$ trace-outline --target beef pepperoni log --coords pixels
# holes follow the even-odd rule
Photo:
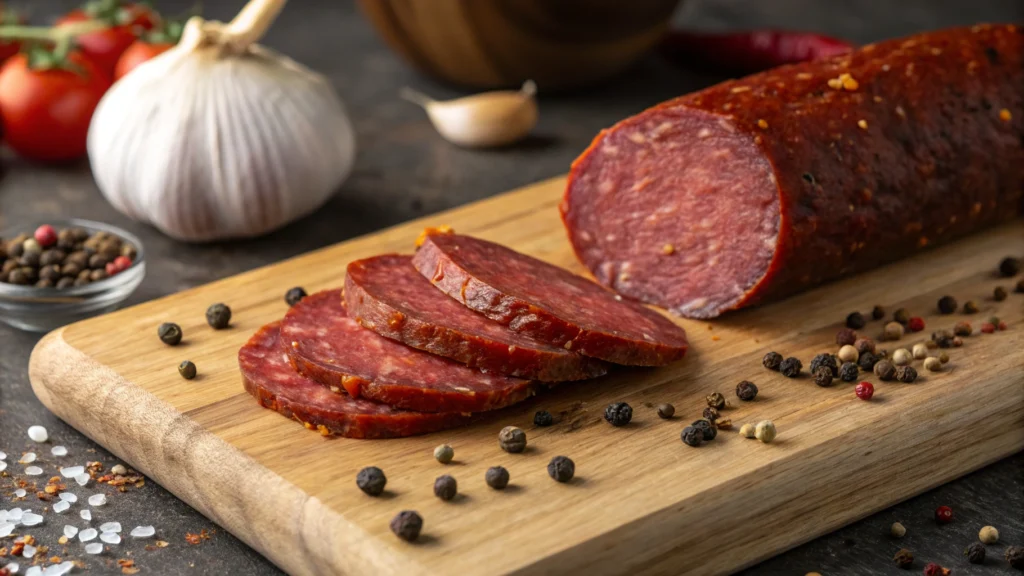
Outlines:
[[[650,366],[663,365],[683,357],[688,347],[684,331],[659,313],[634,303],[625,301],[598,285],[569,271],[484,240],[452,234],[432,234],[427,236],[413,258],[414,266],[439,289],[466,306],[522,334],[588,356],[620,364]]]
[[[577,255],[603,285],[632,298],[664,307],[679,315],[706,318],[734,309],[790,295],[827,280],[869,269],[1015,217],[1024,207],[1024,32],[1013,25],[982,25],[930,33],[866,46],[846,56],[778,68],[665,102],[605,130],[573,164],[561,212]]]
[[[516,332],[473,311],[438,290],[413,267],[410,255],[383,255],[353,262],[347,268],[344,297],[349,314],[364,327],[418,349],[449,358],[484,371],[544,381],[580,380],[600,376],[607,372],[607,363],[557,347],[548,345]]]
[[[480,412],[508,406],[526,398],[533,393],[533,383],[528,380],[481,372],[456,362],[403,345],[364,328],[346,312],[341,290],[330,290],[308,296],[290,309],[283,320],[281,335],[296,371],[328,387],[348,392],[352,397],[360,397],[404,409],[425,412]]]
[[[317,430],[324,435],[337,435],[354,438],[382,438],[410,436],[454,427],[470,422],[471,416],[460,413],[421,413],[396,409],[385,405],[332,392],[318,383],[296,373],[289,362],[288,354],[280,339],[280,322],[276,322],[260,329],[239,352],[238,359],[245,389],[258,400],[261,405],[303,423],[308,428]]]

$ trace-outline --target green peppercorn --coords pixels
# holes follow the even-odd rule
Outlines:
[[[717,428],[711,421],[704,419],[695,420],[691,425],[692,427],[696,428],[702,432],[704,441],[707,442],[715,439],[717,435]]]
[[[879,320],[885,317],[885,309],[879,305],[875,305],[872,310],[871,316],[875,320]]]
[[[555,456],[548,464],[547,469],[549,476],[558,482],[563,483],[570,481],[574,477],[575,467],[574,462],[569,458],[565,456]]]
[[[412,542],[418,539],[423,526],[423,522],[422,518],[417,512],[405,510],[401,512],[392,519],[389,525],[392,532],[401,539],[408,542]]]
[[[303,288],[299,287],[294,287],[287,291],[285,295],[285,301],[290,307],[295,305],[307,296],[306,292]]]
[[[893,320],[905,326],[909,323],[910,315],[909,311],[905,308],[899,308],[894,312],[893,316]]]
[[[374,465],[361,469],[357,475],[356,481],[358,488],[368,495],[373,496],[378,496],[383,493],[385,487],[387,482],[387,478],[382,470]]]
[[[450,501],[457,495],[457,482],[451,475],[443,475],[436,478],[434,485],[434,495],[444,501]]]
[[[1003,301],[1008,297],[1008,292],[1005,288],[1001,286],[996,286],[993,291],[993,299],[998,302]]]
[[[177,324],[168,322],[161,324],[158,328],[158,335],[161,341],[168,345],[173,346],[179,344],[183,336],[181,328]]]
[[[448,444],[441,444],[434,449],[433,454],[434,458],[439,462],[443,464],[449,464],[453,459],[455,454],[453,448]]]
[[[802,369],[802,362],[798,359],[794,357],[788,357],[780,363],[780,371],[785,377],[794,378],[798,377]]]
[[[535,413],[534,420],[534,424],[539,427],[545,427],[553,425],[554,421],[553,415],[550,412],[542,410]]]
[[[750,401],[754,400],[758,392],[758,388],[754,383],[744,380],[739,383],[736,388],[736,394],[739,399],[743,401]]]
[[[763,367],[779,372],[783,357],[779,354],[773,351],[766,353],[762,360]]]
[[[951,314],[955,312],[958,305],[957,301],[951,296],[945,295],[938,300],[938,309],[941,314]]]
[[[187,359],[180,364],[179,363],[178,370],[179,374],[186,380],[190,380],[196,377],[197,373],[197,369],[195,364]]]
[[[863,315],[859,312],[856,311],[849,314],[846,319],[846,326],[851,329],[858,330],[862,328],[866,325],[866,321]]]
[[[1004,277],[1012,277],[1019,273],[1021,268],[1021,263],[1018,258],[1010,257],[1006,257],[1000,262],[999,269],[1000,275]]]
[[[663,403],[658,405],[657,410],[658,416],[663,419],[671,419],[674,415],[675,409],[673,405],[668,403]]]
[[[502,490],[506,488],[509,482],[510,478],[509,472],[504,467],[496,466],[488,469],[485,475],[485,480],[488,486],[497,490]]]
[[[829,387],[833,385],[833,375],[831,369],[826,366],[820,366],[812,372],[815,383],[819,386],[824,387]]]
[[[726,404],[725,396],[718,392],[714,392],[706,396],[706,401],[708,406],[720,410],[724,408]]]
[[[979,541],[974,542],[965,549],[964,554],[967,558],[969,563],[974,564],[983,564],[986,556],[986,550],[984,545]]]
[[[702,430],[692,426],[686,426],[681,433],[681,438],[682,442],[691,447],[700,447],[704,442],[704,435]]]
[[[208,323],[213,329],[218,330],[223,329],[228,327],[230,323],[232,313],[229,307],[222,303],[217,303],[210,306],[206,312],[206,319]]]
[[[964,314],[976,314],[979,310],[978,304],[974,300],[970,300],[964,303],[963,310]]]

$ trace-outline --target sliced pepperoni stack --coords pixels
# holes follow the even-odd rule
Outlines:
[[[549,264],[483,240],[452,234],[429,234],[416,256],[384,255],[353,262],[348,267],[344,290],[329,290],[310,295],[291,308],[282,321],[263,326],[238,353],[245,389],[263,405],[324,434],[360,438],[402,437],[463,425],[480,413],[512,405],[532,395],[544,384],[602,376],[610,364],[657,366],[681,359],[688,347],[683,330],[654,311],[620,299],[594,283]]]

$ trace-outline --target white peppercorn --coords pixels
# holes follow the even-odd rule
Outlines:
[[[843,362],[856,362],[859,357],[859,352],[854,346],[850,345],[844,345],[839,349],[838,354],[838,358]]]
[[[896,522],[892,524],[890,531],[891,535],[896,538],[901,538],[905,535],[907,530],[900,522]]]
[[[913,357],[910,351],[901,348],[894,351],[892,355],[892,361],[894,365],[899,366],[903,366],[907,365],[912,361]]]
[[[925,359],[928,355],[928,347],[923,343],[918,343],[913,346],[912,350],[912,354],[914,359]]]
[[[894,341],[902,338],[905,330],[903,325],[897,322],[890,322],[885,325],[883,331],[883,339],[889,341]]]
[[[777,432],[776,428],[772,421],[768,420],[763,420],[756,425],[755,430],[755,437],[763,443],[770,443],[776,438]]]
[[[937,358],[933,357],[929,357],[924,360],[923,366],[926,369],[933,372],[937,372],[942,370],[942,365],[941,361]]]
[[[739,433],[746,438],[755,438],[756,432],[755,425],[748,423],[743,424],[739,430]]]
[[[987,545],[994,544],[999,541],[999,532],[994,526],[984,526],[979,532],[979,539],[982,543]]]

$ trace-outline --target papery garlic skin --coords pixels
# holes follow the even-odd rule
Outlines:
[[[95,110],[88,136],[88,150],[94,176],[102,193],[115,208],[130,217],[151,224],[175,239],[200,242],[262,235],[310,213],[324,204],[339,188],[351,170],[356,153],[354,132],[341,100],[324,77],[265,47],[251,44],[242,55],[223,55],[211,47],[189,48],[180,45],[133,70],[110,89]]]

